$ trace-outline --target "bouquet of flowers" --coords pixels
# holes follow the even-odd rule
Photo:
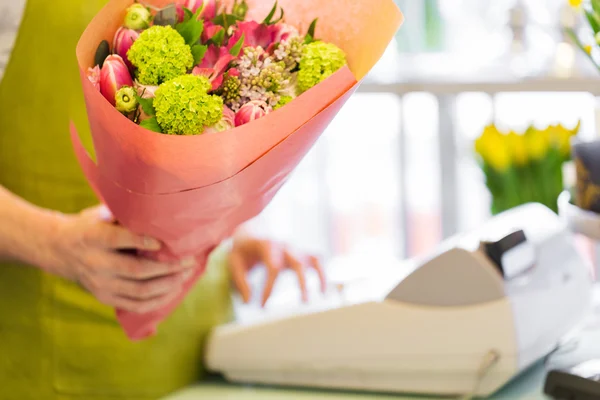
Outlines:
[[[564,188],[563,177],[563,164],[570,160],[570,140],[579,130],[580,123],[573,129],[568,129],[560,124],[550,126],[541,130],[531,126],[523,133],[511,132],[500,132],[495,125],[487,126],[475,144],[475,150],[479,157],[481,167],[486,179],[486,184],[492,197],[492,213],[497,214],[526,203],[535,202],[543,204],[558,213],[557,200]]]
[[[334,44],[315,39],[317,19],[313,20],[305,34],[300,34],[297,28],[283,22],[284,10],[276,3],[262,22],[245,21],[248,5],[245,0],[233,4],[231,11],[217,12],[217,3],[187,0],[169,5],[153,15],[150,7],[136,2],[127,9],[122,26],[117,31],[111,45],[104,40],[97,50],[94,68],[88,68],[88,78],[111,104],[135,123],[155,132],[178,135],[191,135],[228,130],[262,117],[287,104],[331,75],[347,64],[345,52]]]
[[[202,274],[209,254],[241,224],[262,211],[383,53],[402,22],[402,14],[392,0],[339,0],[324,2],[316,0],[224,0],[218,2],[214,0],[111,0],[87,27],[77,46],[77,55],[96,159],[92,160],[82,145],[75,127],[71,125],[71,136],[77,157],[91,186],[121,224],[134,232],[158,238],[165,244],[160,252],[147,255],[159,260],[169,261],[192,255],[198,260],[198,268],[176,300],[159,311],[142,315],[117,310],[117,317],[130,339],[142,339],[154,333],[159,323],[171,313]]]

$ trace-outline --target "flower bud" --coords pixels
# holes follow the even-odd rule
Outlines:
[[[116,33],[113,42],[113,49],[114,53],[118,54],[124,61],[130,70],[133,70],[133,66],[127,57],[127,53],[130,48],[134,42],[139,37],[139,33],[132,29],[121,27]]]
[[[266,102],[258,100],[252,100],[241,107],[235,116],[235,125],[240,126],[250,122],[257,119],[261,118],[266,115],[272,111],[272,109]]]
[[[129,71],[123,60],[119,55],[114,54],[107,57],[100,72],[100,90],[104,97],[114,106],[115,104],[115,97],[118,90],[125,86],[133,86],[133,82]]]
[[[127,114],[135,111],[138,106],[138,102],[135,96],[136,92],[134,88],[130,86],[123,86],[116,92],[115,99],[115,106],[118,111],[122,113]]]
[[[93,68],[88,68],[86,75],[89,80],[93,85],[96,89],[100,91],[100,75],[101,71],[99,66],[97,65]]]
[[[150,24],[152,20],[152,15],[149,9],[138,3],[135,3],[127,9],[127,13],[124,22],[124,27],[135,30],[141,30],[149,28]]]

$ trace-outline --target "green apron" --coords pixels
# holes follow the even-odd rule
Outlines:
[[[229,279],[222,249],[212,255],[208,272],[182,305],[160,326],[157,336],[141,342],[131,342],[125,336],[115,318],[113,309],[104,305],[73,283],[42,273],[39,269],[9,264],[0,265],[0,399],[22,400],[89,399],[157,399],[201,378],[203,342],[211,328],[232,318]],[[76,121],[88,150],[91,144],[75,56],[76,41],[93,16],[107,0],[29,0],[12,56],[0,86],[0,184],[29,201],[42,207],[73,213],[98,203],[87,184],[73,154],[68,131],[69,119]]]

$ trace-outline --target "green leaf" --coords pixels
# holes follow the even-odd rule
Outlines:
[[[190,20],[194,15],[194,14],[191,10],[187,8],[183,8],[184,12],[184,21],[182,22],[186,22]]]
[[[223,43],[225,36],[225,31],[224,29],[220,29],[211,39],[208,40],[209,44],[213,44],[217,46],[217,47],[221,47]]]
[[[591,3],[593,11],[597,14],[600,15],[600,0],[591,0]]]
[[[269,25],[274,25],[281,22],[284,18],[284,10],[282,7],[280,10],[280,15],[278,19],[273,21],[271,21]]]
[[[573,41],[578,48],[586,55],[598,70],[600,70],[600,67],[596,62],[592,56],[585,50],[585,46],[582,44],[577,35],[572,29],[566,29],[565,32]]]
[[[592,30],[593,30],[595,35],[596,34],[600,31],[600,21],[599,21],[597,16],[594,12],[593,10],[585,9],[584,12]]]
[[[264,25],[270,25],[271,21],[275,14],[278,6],[277,0],[276,0],[273,7],[263,22]]]
[[[141,106],[145,114],[149,115],[150,116],[154,116],[155,114],[155,110],[153,104],[154,99],[152,98],[146,99],[141,97],[136,94],[135,96],[138,102]]]
[[[236,43],[230,50],[230,54],[235,57],[236,57],[239,55],[243,45],[245,41],[245,34],[242,34],[242,35],[238,41]]]
[[[201,18],[200,20],[201,8],[188,21],[180,23],[176,25],[176,29],[184,39],[189,46],[192,46],[198,43],[203,32],[204,28],[204,22]]]
[[[162,133],[162,129],[158,123],[156,117],[152,117],[152,118],[141,121],[140,126],[141,126],[151,131],[155,132]]]
[[[194,60],[194,65],[198,65],[202,60],[207,50],[207,46],[197,44],[193,46],[192,45],[191,49]]]
[[[213,19],[213,23],[216,25],[222,26],[226,32],[228,30],[229,26],[235,25],[238,21],[242,21],[244,20],[232,14],[223,13],[218,15]]]
[[[314,38],[315,37],[315,33],[316,27],[318,20],[318,18],[317,18],[312,21],[307,34]]]
[[[305,44],[309,44],[315,41],[315,35],[316,25],[318,21],[318,17],[317,19],[313,20],[309,28],[306,36],[305,37],[305,41],[304,39]]]

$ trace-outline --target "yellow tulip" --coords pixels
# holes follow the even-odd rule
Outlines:
[[[512,130],[506,137],[507,145],[511,154],[512,160],[518,165],[525,165],[528,161],[528,152],[527,146],[524,135],[518,134]]]
[[[569,156],[571,149],[571,138],[576,135],[578,131],[578,127],[572,130],[569,130],[560,124],[558,125],[549,127],[551,141],[553,145],[557,147],[563,156]]]
[[[511,165],[511,156],[504,136],[499,132],[495,126],[491,125],[485,128],[481,136],[475,141],[475,151],[481,156],[485,163],[489,164],[493,168],[499,171],[505,171]]]
[[[550,147],[550,139],[549,130],[542,131],[534,128],[530,128],[526,133],[525,136],[528,153],[531,159],[540,160],[544,158],[547,154]]]

